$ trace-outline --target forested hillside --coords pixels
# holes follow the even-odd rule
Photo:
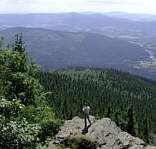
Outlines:
[[[0,32],[0,36],[4,36],[6,42],[11,42],[15,34],[22,34],[23,40],[27,46],[28,54],[34,57],[38,63],[42,65],[56,68],[69,66],[74,65],[87,66],[102,67],[107,66],[112,67],[114,66],[124,68],[130,66],[131,69],[133,66],[139,64],[138,61],[143,61],[148,58],[148,54],[146,53],[144,49],[137,45],[128,43],[129,42],[96,34],[83,32],[82,33],[62,32],[54,31],[38,28],[29,28],[17,27],[15,28],[11,28]]]
[[[44,86],[46,91],[50,91],[53,93],[47,97],[49,105],[55,109],[56,115],[60,118],[66,119],[70,119],[75,115],[82,116],[82,107],[84,103],[90,104],[91,108],[91,114],[96,116],[98,118],[105,117],[109,117],[113,120],[124,130],[130,133],[143,139],[147,142],[149,141],[149,137],[151,133],[156,133],[156,121],[155,117],[156,113],[156,83],[152,81],[134,76],[133,76],[128,73],[121,72],[117,70],[111,69],[93,69],[77,67],[62,69],[53,73],[45,72],[41,72],[38,77],[40,79],[40,83]]]
[[[115,38],[111,38],[101,35],[83,32],[82,33],[62,32],[54,31],[38,28],[29,28],[17,27],[15,28],[11,28],[6,30],[0,31],[0,36],[5,36],[5,43],[13,43],[13,38],[16,33],[21,34],[21,32],[23,36],[23,40],[25,43],[27,52],[29,56],[33,56],[38,64],[42,65],[43,67],[56,68],[64,67],[73,65],[80,66],[110,68],[116,68],[135,73],[136,74],[142,75],[150,78],[155,79],[155,73],[151,73],[156,69],[152,69],[152,71],[148,71],[148,67],[144,67],[144,63],[148,65],[150,62],[149,54],[145,50],[145,49],[135,44],[128,43],[127,41],[120,40]]]

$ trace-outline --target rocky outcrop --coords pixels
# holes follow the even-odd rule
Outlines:
[[[49,148],[57,148],[65,139],[69,137],[76,138],[82,138],[89,141],[94,142],[94,145],[96,145],[96,149],[156,149],[156,147],[152,147],[152,146],[145,147],[145,145],[144,141],[136,137],[134,137],[126,132],[121,131],[121,129],[112,121],[108,118],[104,118],[100,120],[94,120],[96,119],[92,116],[90,116],[90,117],[92,124],[93,125],[88,126],[87,129],[84,129],[84,120],[79,118],[80,117],[75,117],[71,120],[67,120],[64,125],[65,126],[62,126],[59,132],[52,141]]]
[[[146,149],[156,149],[156,146],[147,146]]]

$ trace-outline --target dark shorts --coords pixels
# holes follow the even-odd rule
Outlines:
[[[87,113],[84,114],[86,118],[89,118],[89,114]]]

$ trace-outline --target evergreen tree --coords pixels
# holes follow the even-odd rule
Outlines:
[[[111,108],[109,107],[108,106],[108,110],[106,116],[106,117],[110,117],[111,112]]]
[[[149,142],[149,137],[148,124],[147,119],[144,119],[143,123],[144,121],[144,133],[143,131],[144,135],[142,135],[146,138],[144,138],[148,144]]]
[[[1,48],[0,53],[0,58],[1,58],[0,62],[1,90],[2,90],[1,94],[11,100],[15,98],[20,99],[21,99],[23,104],[26,105],[34,103],[36,101],[40,101],[44,98],[44,94],[42,86],[40,85],[38,81],[35,77],[38,73],[39,67],[35,64],[33,59],[29,59],[24,47],[23,48],[22,36],[20,36],[16,35],[15,42],[11,51],[9,47]]]
[[[134,123],[134,117],[133,110],[133,106],[131,106],[128,111],[128,121],[127,128],[127,132],[135,136],[135,132]]]
[[[118,117],[119,113],[117,111],[115,114],[115,121],[117,125],[118,127],[119,125],[119,118]]]
[[[48,136],[53,136],[58,130],[61,123],[60,119],[56,119],[55,114],[52,107],[49,106],[45,97],[46,93],[45,93],[43,88],[36,77],[39,71],[39,67],[35,64],[33,58],[29,59],[23,44],[22,40],[22,36],[16,35],[14,44],[10,50],[9,46],[3,47],[3,42],[4,41],[0,40],[0,147],[6,149],[8,148],[15,149],[35,148],[37,143],[40,141],[45,142]]]

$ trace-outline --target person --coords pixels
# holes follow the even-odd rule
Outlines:
[[[89,116],[90,106],[86,104],[84,104],[83,107],[84,116],[85,124],[85,130],[87,127],[87,118],[91,126],[91,122]]]

